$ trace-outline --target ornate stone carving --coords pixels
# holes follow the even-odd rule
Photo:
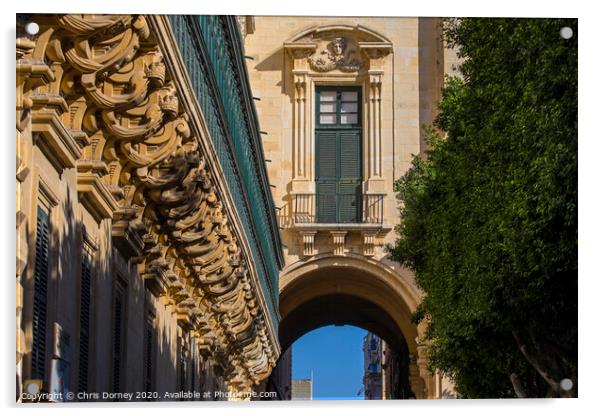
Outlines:
[[[337,37],[328,43],[325,48],[318,52],[313,56],[308,58],[311,68],[319,72],[327,72],[336,69],[345,72],[354,72],[359,71],[363,64],[355,57],[355,50],[350,50],[348,47],[348,41],[343,37]]]
[[[40,38],[33,44],[23,41],[17,44],[18,74],[40,74],[44,82],[33,82],[24,76],[17,80],[18,128],[33,120],[40,120],[38,131],[58,143],[48,151],[57,155],[64,167],[77,167],[79,195],[84,204],[97,219],[112,218],[112,234],[115,244],[124,254],[137,262],[140,275],[154,295],[167,297],[174,308],[180,326],[194,334],[202,354],[228,357],[214,360],[222,363],[225,374],[233,388],[248,388],[264,379],[275,365],[277,352],[265,331],[264,310],[259,306],[258,291],[249,275],[247,254],[241,249],[220,195],[218,178],[213,177],[199,145],[201,139],[192,133],[189,116],[182,106],[160,50],[143,16],[50,15],[41,25]]]

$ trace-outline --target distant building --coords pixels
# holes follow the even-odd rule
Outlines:
[[[382,355],[383,346],[384,342],[378,337],[371,333],[367,333],[363,342],[364,364],[364,375],[363,379],[364,389],[364,398],[367,400],[379,400],[383,398],[382,390],[383,386]]]
[[[292,400],[312,400],[312,378],[308,379],[298,379],[292,381]]]

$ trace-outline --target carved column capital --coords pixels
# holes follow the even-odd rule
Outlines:
[[[315,52],[317,48],[317,44],[313,42],[284,42],[284,48],[295,61],[299,60],[300,61],[305,60]]]
[[[368,73],[369,83],[370,81],[371,86],[378,87],[380,88],[382,81],[384,73],[384,71],[379,69],[374,69],[376,70],[369,70]]]
[[[369,62],[369,69],[381,69],[384,63],[384,59],[392,50],[392,44],[387,42],[359,42],[358,44],[360,49],[365,56]]]

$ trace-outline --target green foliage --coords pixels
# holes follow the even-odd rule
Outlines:
[[[528,396],[560,395],[556,386],[542,377],[542,368],[557,382],[566,377],[572,378],[576,386],[577,352],[577,21],[573,19],[474,19],[448,20],[444,30],[448,41],[458,47],[463,62],[460,68],[464,80],[448,77],[435,126],[447,136],[442,140],[433,128],[428,131],[430,149],[425,157],[414,157],[412,168],[396,184],[396,190],[403,203],[401,224],[397,226],[398,240],[390,250],[391,257],[414,270],[418,284],[426,293],[415,320],[428,319],[429,358],[432,368],[439,368],[454,379],[462,397],[511,397],[515,395],[509,374],[517,374]],[[569,40],[561,39],[559,32],[562,26],[572,26],[575,35]],[[519,351],[519,340],[529,354]]]

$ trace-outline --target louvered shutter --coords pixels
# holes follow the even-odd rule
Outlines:
[[[317,221],[323,223],[332,223],[336,222],[336,198],[337,176],[337,131],[316,131],[317,161],[316,184],[316,201]]]
[[[359,222],[361,203],[361,140],[360,131],[354,130],[342,131],[339,133],[340,149],[340,176],[337,193],[337,206],[338,222],[345,223]]]
[[[123,325],[125,309],[125,289],[118,281],[115,286],[114,298],[113,323],[113,365],[112,384],[113,392],[121,392],[121,387],[123,343]]]
[[[48,215],[42,208],[38,207],[37,213],[34,282],[32,333],[31,370],[32,378],[45,380],[46,372],[46,358],[47,312],[49,245],[49,220]]]
[[[196,354],[197,356],[196,340],[192,337],[191,344],[191,365],[190,363],[191,371],[190,391],[195,391],[197,365]]]
[[[79,318],[80,322],[79,343],[79,357],[78,380],[78,388],[80,392],[84,392],[88,391],[89,352],[90,344],[91,292],[92,277],[91,276],[91,261],[88,253],[84,251],[82,259],[81,269],[80,292],[80,314]]]
[[[327,180],[335,180],[337,176],[336,167],[337,145],[337,131],[319,131],[316,133],[317,151],[317,173],[316,175],[318,179]]]
[[[183,356],[180,359],[180,390],[183,391],[185,390],[186,382],[185,384],[186,378],[186,360]]]
[[[356,130],[351,130],[347,131],[342,131],[339,133],[340,147],[340,178],[344,179],[361,180],[361,138],[360,131]]]
[[[153,364],[153,341],[154,337],[153,322],[152,318],[147,318],[146,322],[145,333],[145,355],[144,359],[145,381],[145,389],[148,393],[153,390],[152,386]]]
[[[316,198],[317,221],[320,223],[336,223],[336,190],[337,186],[336,181],[333,180],[329,181],[323,180],[321,181],[317,181],[316,186]]]
[[[338,222],[343,223],[355,223],[359,222],[361,203],[361,198],[360,185],[359,181],[347,180],[341,180],[339,183],[339,188],[337,196],[338,198]]]
[[[326,223],[353,223],[361,221],[362,198],[361,189],[362,167],[361,124],[361,89],[356,87],[317,87],[316,93],[316,200],[317,222]]]

